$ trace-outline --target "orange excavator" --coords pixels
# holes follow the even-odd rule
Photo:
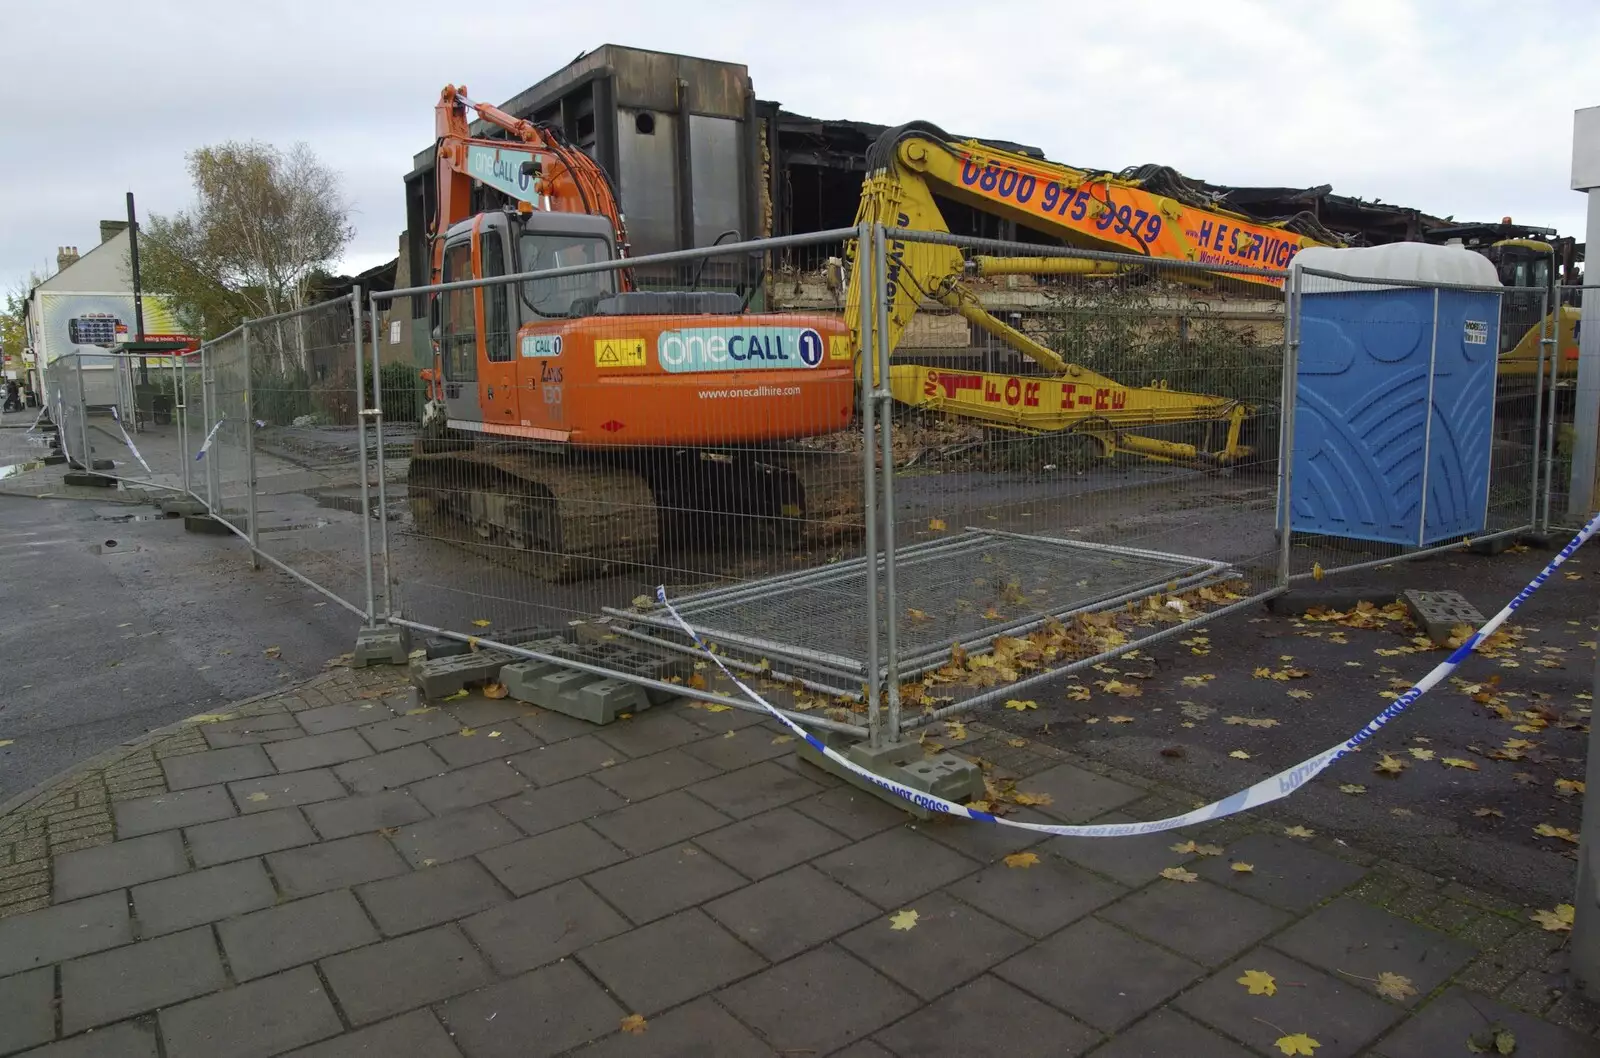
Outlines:
[[[409,497],[416,524],[495,552],[547,579],[574,579],[659,561],[664,543],[726,533],[744,541],[763,535],[801,545],[845,530],[859,504],[859,477],[849,478],[855,461],[799,448],[792,441],[847,428],[854,413],[854,350],[844,321],[833,315],[752,314],[736,292],[639,290],[626,267],[589,267],[627,257],[625,222],[608,175],[556,129],[517,118],[445,86],[436,105],[437,213],[431,228],[432,279],[441,283],[562,270],[539,278],[444,291],[433,296],[435,365],[424,373],[430,402],[407,472]],[[466,109],[506,134],[505,140],[473,137]]]

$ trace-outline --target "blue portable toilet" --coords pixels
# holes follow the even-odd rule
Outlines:
[[[1499,279],[1487,258],[1460,247],[1402,243],[1369,248],[1306,248],[1292,262],[1300,294],[1299,350],[1293,436],[1290,527],[1295,532],[1422,547],[1483,532],[1487,516],[1500,314]]]

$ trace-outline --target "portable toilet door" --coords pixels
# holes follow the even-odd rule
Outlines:
[[[1291,531],[1359,540],[1422,547],[1483,532],[1487,517],[1500,301],[1496,271],[1484,257],[1462,248],[1403,243],[1359,249],[1308,248],[1295,256],[1299,349],[1296,374],[1290,514]]]

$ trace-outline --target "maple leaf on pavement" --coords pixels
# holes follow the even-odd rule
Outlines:
[[[1029,700],[1010,699],[1006,701],[1005,708],[1015,710],[1020,712],[1031,709],[1037,709],[1037,701]]]
[[[1480,767],[1474,762],[1461,758],[1448,757],[1446,758],[1441,758],[1441,763],[1448,767],[1477,771]]]
[[[896,931],[908,931],[916,927],[919,917],[919,912],[908,909],[897,912],[890,917],[890,929]]]
[[[932,531],[943,531],[947,529],[947,523],[943,519],[935,517],[930,519],[928,523],[928,529]]]
[[[1246,862],[1235,862],[1231,864],[1231,870],[1236,873],[1252,873],[1254,870],[1254,865]]]
[[[1575,915],[1574,905],[1568,904],[1558,904],[1554,910],[1536,910],[1530,914],[1530,918],[1547,931],[1554,932],[1570,932],[1574,923]]]
[[[1053,804],[1053,796],[1048,793],[1032,793],[1019,791],[1014,794],[1013,799],[1017,804],[1025,806],[1041,806]]]
[[[1297,825],[1290,827],[1286,827],[1283,832],[1287,836],[1299,838],[1308,838],[1313,836],[1315,832],[1303,826]]]
[[[648,1022],[642,1015],[632,1014],[621,1019],[619,1027],[622,1031],[636,1035],[644,1033],[648,1026]]]
[[[1548,823],[1542,823],[1534,828],[1534,834],[1543,837],[1554,837],[1568,842],[1574,845],[1578,844],[1578,837],[1570,829],[1556,827]]]
[[[1232,758],[1242,760],[1246,760],[1250,759],[1250,754],[1243,750],[1236,749],[1228,754]]]
[[[1025,851],[1004,856],[1004,863],[1011,868],[1026,868],[1039,864],[1039,857],[1031,851]]]
[[[1293,1056],[1313,1056],[1315,1049],[1321,1046],[1318,1041],[1303,1033],[1297,1033],[1281,1037],[1274,1042],[1284,1055]]]
[[[1381,995],[1396,1001],[1402,1001],[1417,994],[1417,990],[1412,980],[1407,977],[1390,972],[1379,972],[1376,984],[1376,990]]]
[[[1251,995],[1274,996],[1277,990],[1275,979],[1270,973],[1258,970],[1245,970],[1242,976],[1236,982],[1243,985]]]
[[[1436,753],[1432,750],[1416,747],[1408,747],[1408,751],[1413,758],[1422,761],[1429,761],[1434,759]]]
[[[1161,877],[1174,881],[1188,883],[1195,882],[1199,876],[1193,872],[1188,871],[1180,867],[1169,867],[1160,872]]]
[[[1350,795],[1362,795],[1366,793],[1366,786],[1358,784],[1344,784],[1339,787],[1340,792]]]
[[[1408,766],[1405,761],[1385,752],[1373,770],[1377,773],[1390,776],[1397,776]]]
[[[1504,818],[1504,812],[1498,809],[1487,807],[1474,808],[1472,813],[1475,817],[1482,818]]]

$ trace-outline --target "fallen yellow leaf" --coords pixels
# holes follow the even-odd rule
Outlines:
[[[458,733],[463,737],[470,737],[476,735],[476,729],[468,727],[463,727]]]
[[[1023,711],[1037,708],[1037,702],[1033,700],[1028,700],[1010,699],[1005,702],[1005,708],[1019,711]]]
[[[1041,806],[1053,804],[1053,796],[1048,793],[1031,793],[1019,791],[1012,796],[1015,803],[1025,806]]]
[[[1315,832],[1303,826],[1297,825],[1292,827],[1288,827],[1284,829],[1283,833],[1287,836],[1299,838],[1308,838],[1314,836]]]
[[[1396,1001],[1402,1001],[1419,993],[1412,980],[1405,976],[1389,972],[1379,972],[1376,984],[1376,991],[1381,995]]]
[[[502,732],[498,730],[494,730],[488,733],[487,738],[494,739],[502,737]]]
[[[1428,761],[1433,760],[1435,756],[1435,752],[1429,749],[1414,747],[1408,747],[1408,751],[1413,758],[1423,761]]]
[[[1482,818],[1504,818],[1504,814],[1501,810],[1490,807],[1480,807],[1474,809],[1472,813],[1475,817]]]
[[[1391,776],[1398,775],[1408,766],[1406,762],[1388,753],[1384,752],[1373,770],[1377,773]]]
[[[700,672],[695,672],[690,675],[688,684],[692,689],[701,690],[705,690],[708,686],[706,678]]]
[[[0,748],[14,744],[15,740],[13,739],[5,739],[0,741]]]
[[[1313,697],[1312,692],[1304,690],[1295,689],[1287,692],[1288,696],[1297,699],[1309,699]]]
[[[1548,931],[1555,932],[1570,932],[1573,926],[1575,917],[1575,906],[1570,904],[1558,904],[1554,910],[1536,910],[1530,914],[1530,918]]]
[[[1201,687],[1216,678],[1214,674],[1199,674],[1182,677],[1182,681],[1185,686],[1194,687]]]
[[[943,519],[935,517],[930,519],[928,523],[928,529],[932,531],[943,531],[947,529],[947,523]]]
[[[1542,823],[1533,828],[1535,834],[1542,837],[1551,837],[1566,841],[1574,845],[1578,844],[1578,837],[1570,829],[1557,827],[1547,823]]]
[[[1008,745],[1014,748],[1023,748],[1028,744],[1026,739],[1018,738],[1006,739]]]
[[[771,740],[771,744],[784,744],[793,741],[794,736],[789,734],[781,734],[776,736]]]
[[[1566,796],[1571,796],[1575,794],[1581,794],[1586,792],[1586,785],[1584,781],[1558,778],[1554,783],[1559,795]]]
[[[651,597],[647,595],[642,594],[634,597],[631,601],[632,608],[640,610],[647,609],[654,605],[655,600]]]
[[[901,910],[890,917],[891,929],[897,931],[909,931],[917,925],[919,914],[916,910]]]
[[[642,1034],[647,1030],[648,1022],[644,1017],[638,1014],[631,1014],[620,1020],[620,1027],[621,1031],[637,1035]]]
[[[1362,795],[1366,793],[1366,786],[1358,784],[1342,784],[1339,788],[1340,792],[1350,795]]]
[[[1461,758],[1448,757],[1446,758],[1441,758],[1441,763],[1448,767],[1477,771],[1479,767],[1475,762]]]
[[[1197,881],[1199,876],[1181,867],[1169,867],[1160,872],[1161,877],[1177,882],[1190,883]]]
[[[1325,574],[1323,568],[1320,563],[1314,562],[1312,570],[1313,580],[1318,581],[1322,580]]]
[[[1112,716],[1107,716],[1106,720],[1111,723],[1118,724],[1123,724],[1132,723],[1134,718],[1130,716],[1114,715]]]
[[[263,802],[269,800],[269,795],[264,792],[256,792],[248,795],[246,799],[251,802]]]
[[[1277,990],[1274,976],[1267,972],[1256,970],[1245,970],[1237,982],[1245,987],[1250,995],[1274,996]]]
[[[503,684],[496,682],[492,682],[485,685],[482,689],[483,694],[488,698],[493,699],[502,699],[508,696],[508,688]]]
[[[490,626],[492,622],[487,619],[475,619],[470,622],[476,627],[486,627]]]
[[[1088,701],[1092,698],[1092,693],[1088,687],[1080,685],[1074,685],[1067,688],[1067,697],[1072,700],[1077,701]]]
[[[1254,870],[1254,865],[1246,862],[1235,862],[1231,864],[1231,870],[1236,873],[1252,873]]]
[[[1005,856],[1004,861],[1007,866],[1013,868],[1026,868],[1039,864],[1039,857],[1031,851],[1024,851]]]
[[[1284,1055],[1293,1056],[1313,1056],[1315,1049],[1321,1046],[1319,1042],[1303,1033],[1297,1033],[1281,1037],[1274,1042]]]
[[[440,700],[445,702],[459,700],[468,697],[468,693],[464,688],[454,693],[445,696]]]
[[[1251,754],[1241,749],[1237,749],[1230,752],[1229,757],[1236,759],[1245,760],[1250,759]]]

